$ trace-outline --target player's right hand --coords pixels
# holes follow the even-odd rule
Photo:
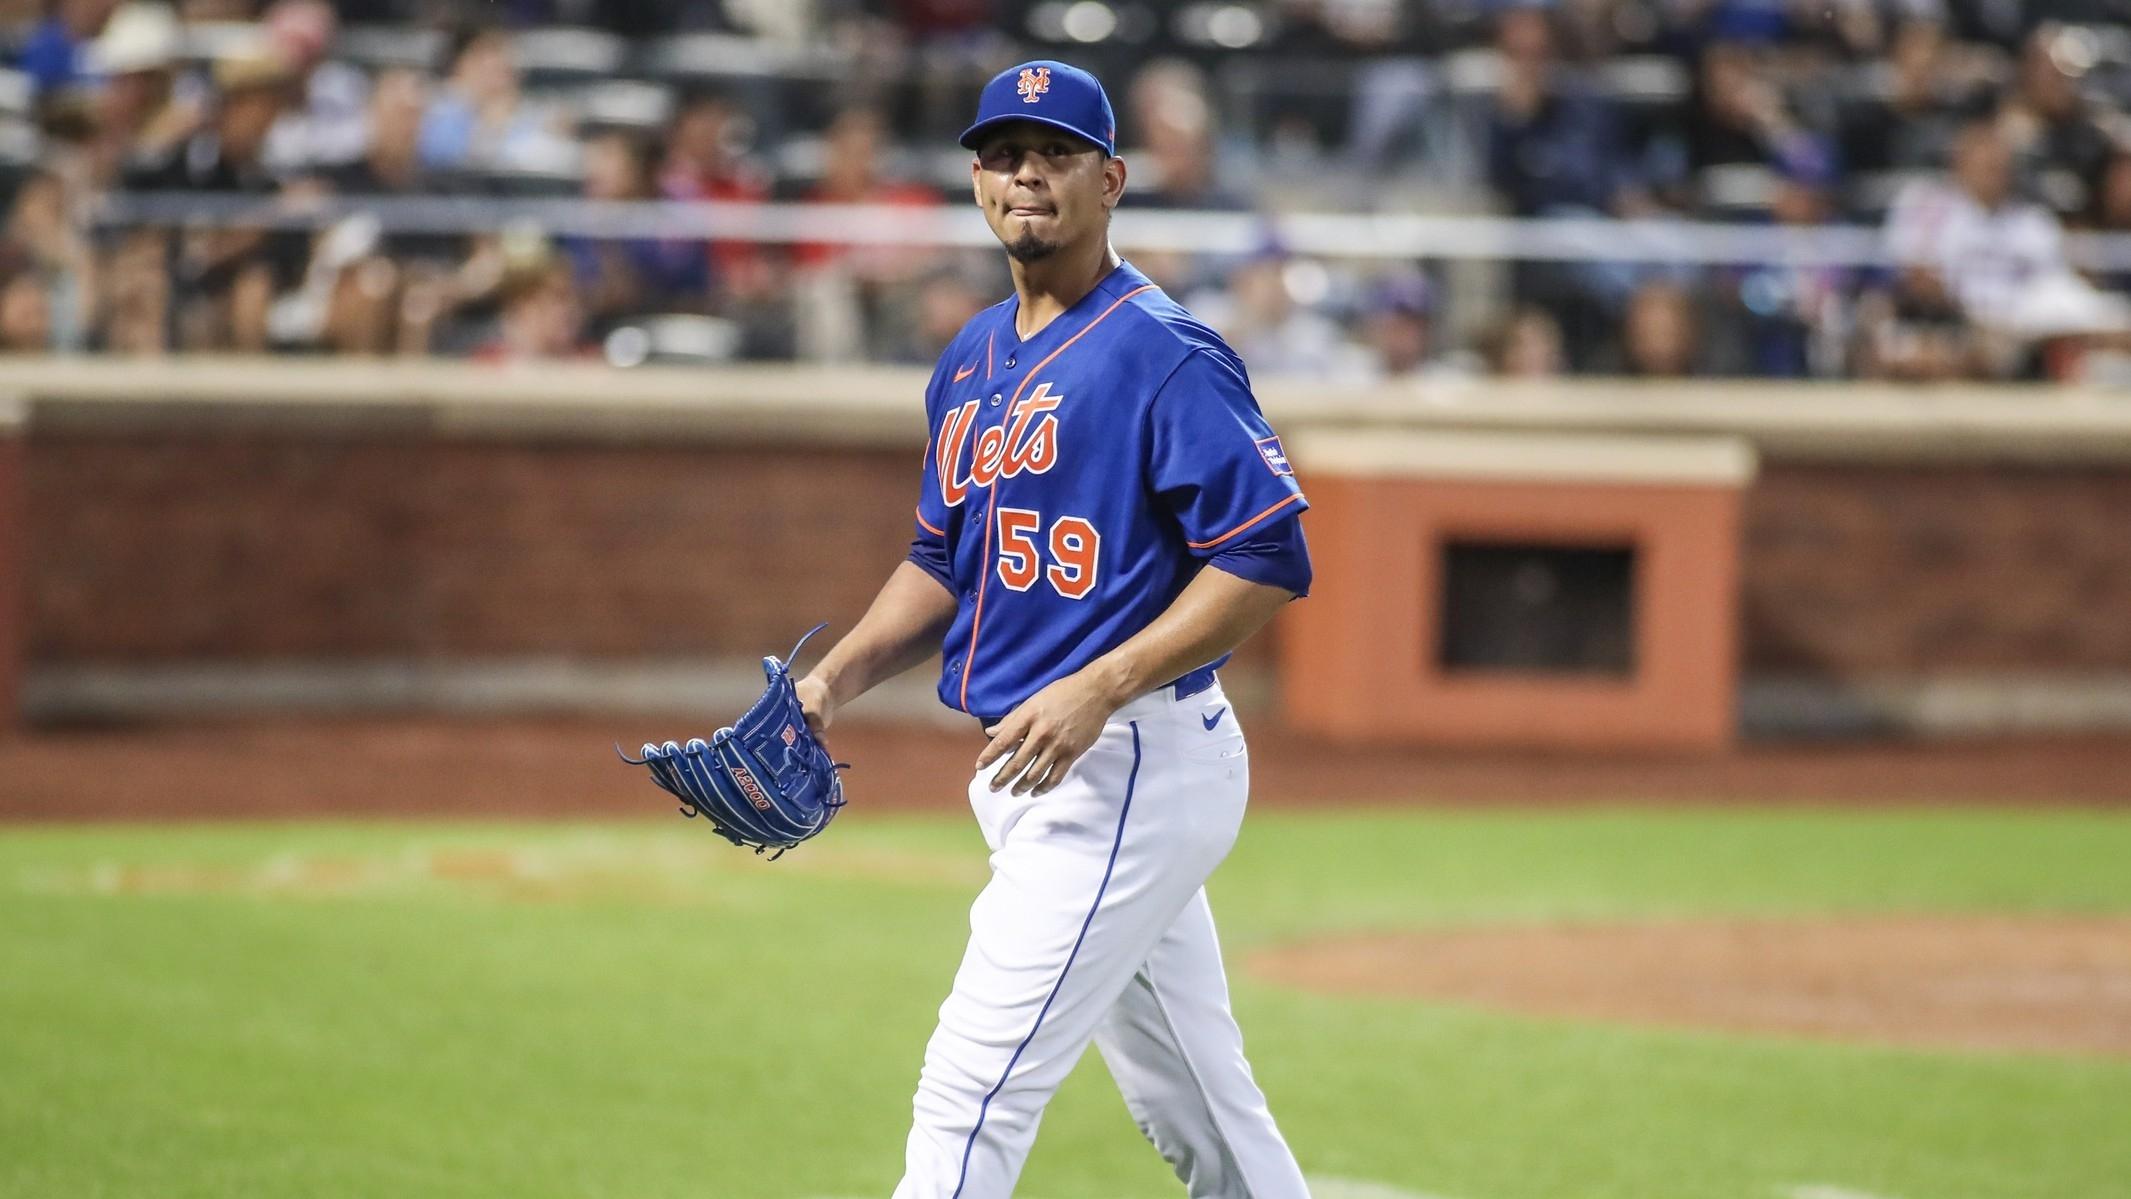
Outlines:
[[[836,706],[834,698],[826,684],[811,674],[795,683],[795,690],[809,727],[818,735],[824,733],[832,723]]]
[[[1051,683],[1030,698],[989,731],[990,741],[977,760],[978,772],[1005,758],[988,784],[994,793],[1012,785],[1014,795],[1045,795],[1063,781],[1074,762],[1095,743],[1118,704],[1105,693],[1091,671],[1082,671]]]

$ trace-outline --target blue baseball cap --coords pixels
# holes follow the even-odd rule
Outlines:
[[[1056,60],[1034,60],[1003,71],[988,83],[981,94],[976,121],[961,136],[959,144],[974,151],[986,130],[1009,121],[1026,120],[1059,128],[1099,147],[1106,155],[1115,156],[1116,122],[1113,108],[1099,81],[1089,72]]]

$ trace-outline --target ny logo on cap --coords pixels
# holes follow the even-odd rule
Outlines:
[[[1032,104],[1037,103],[1041,96],[1048,92],[1050,84],[1050,72],[1048,67],[1022,68],[1019,76],[1017,91],[1025,103]]]

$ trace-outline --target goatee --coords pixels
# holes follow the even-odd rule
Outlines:
[[[1015,260],[1024,263],[1034,262],[1050,256],[1059,248],[1057,244],[1041,240],[1032,230],[1024,229],[1018,237],[1005,245],[1006,252]]]

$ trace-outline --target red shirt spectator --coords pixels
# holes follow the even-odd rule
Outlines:
[[[869,111],[853,109],[839,115],[824,136],[824,166],[821,181],[803,197],[808,203],[932,207],[943,203],[937,190],[920,184],[884,178],[878,169],[879,149],[884,130],[880,118]],[[804,268],[843,263],[865,278],[877,280],[909,276],[931,256],[925,251],[889,245],[856,246],[834,243],[802,243],[795,247],[794,260]]]

